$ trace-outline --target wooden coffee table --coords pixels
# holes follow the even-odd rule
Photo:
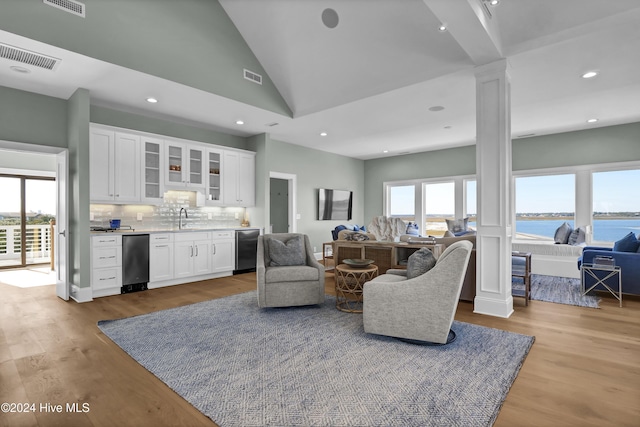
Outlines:
[[[366,267],[352,267],[346,264],[340,264],[335,267],[336,308],[341,311],[353,313],[362,313],[363,293],[363,285],[378,275],[378,267],[372,264]]]

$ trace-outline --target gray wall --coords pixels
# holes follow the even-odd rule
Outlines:
[[[640,160],[640,122],[621,125],[521,139],[512,141],[513,171],[595,164],[634,161]],[[383,214],[383,182],[475,174],[475,145],[451,149],[439,150],[389,158],[369,160],[365,161],[365,220]]]
[[[269,207],[269,172],[277,172],[297,175],[297,213],[301,215],[297,223],[297,231],[309,235],[312,246],[316,247],[317,252],[321,251],[323,242],[331,241],[331,230],[346,221],[317,221],[317,189],[322,188],[353,190],[353,218],[350,223],[363,224],[365,195],[364,190],[364,161],[294,145],[272,139],[265,135],[251,142],[258,152],[256,160],[257,202],[263,206]],[[252,224],[266,228],[270,222],[269,210],[261,209],[252,214]]]
[[[91,122],[118,127],[167,136],[225,146],[242,149],[247,149],[247,142],[246,138],[215,131],[158,119],[149,117],[96,106],[90,106],[91,117]]]
[[[131,1],[83,0],[86,5],[86,17],[82,18],[46,5],[40,0],[3,0],[0,16],[0,29],[87,56],[163,78],[291,117],[291,112],[262,67],[217,0],[135,0]],[[263,85],[258,85],[243,78],[243,68],[259,73],[263,76]]]
[[[13,151],[8,151],[0,150],[0,172],[4,169],[14,169],[29,172],[27,171],[42,172],[40,171],[56,173],[56,159],[54,155],[48,154],[33,153]]]

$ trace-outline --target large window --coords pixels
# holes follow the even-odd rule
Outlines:
[[[476,229],[477,204],[476,191],[476,180],[464,180],[465,192],[465,203],[464,208],[465,214],[464,216],[468,218],[469,223],[468,224],[471,229]]]
[[[389,186],[389,208],[388,216],[401,218],[406,222],[415,222],[415,185],[407,185]]]
[[[453,182],[431,183],[424,184],[424,203],[425,225],[425,230],[424,234],[436,236],[441,236],[446,232],[447,228],[446,219],[454,219],[455,215],[455,185]]]
[[[574,228],[575,208],[575,174],[563,174],[561,175],[553,175],[517,177],[515,183],[516,238],[530,238],[534,239],[547,238],[553,238],[556,230],[563,222],[567,222]]]
[[[619,171],[594,172],[592,176],[593,187],[593,240],[613,242],[618,240],[630,232],[636,234],[640,233],[640,191],[638,187],[640,183],[640,170],[623,170]]]

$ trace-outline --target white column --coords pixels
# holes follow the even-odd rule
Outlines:
[[[476,294],[473,312],[507,318],[513,313],[513,301],[511,293],[511,254],[512,220],[511,186],[512,180],[512,156],[510,130],[510,80],[507,70],[507,60],[501,60],[476,68],[476,164],[477,186],[477,261]]]

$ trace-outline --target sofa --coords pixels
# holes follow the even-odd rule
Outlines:
[[[580,270],[582,264],[592,264],[596,256],[612,257],[615,261],[615,265],[620,267],[621,271],[622,291],[625,294],[640,295],[640,252],[634,252],[618,251],[611,248],[604,247],[586,246],[582,252],[582,256],[577,259],[578,270]],[[586,289],[590,288],[595,283],[595,279],[585,274],[585,283]],[[606,282],[612,289],[617,290],[617,278],[612,278]],[[606,290],[603,286],[599,285],[594,289],[599,290]]]

